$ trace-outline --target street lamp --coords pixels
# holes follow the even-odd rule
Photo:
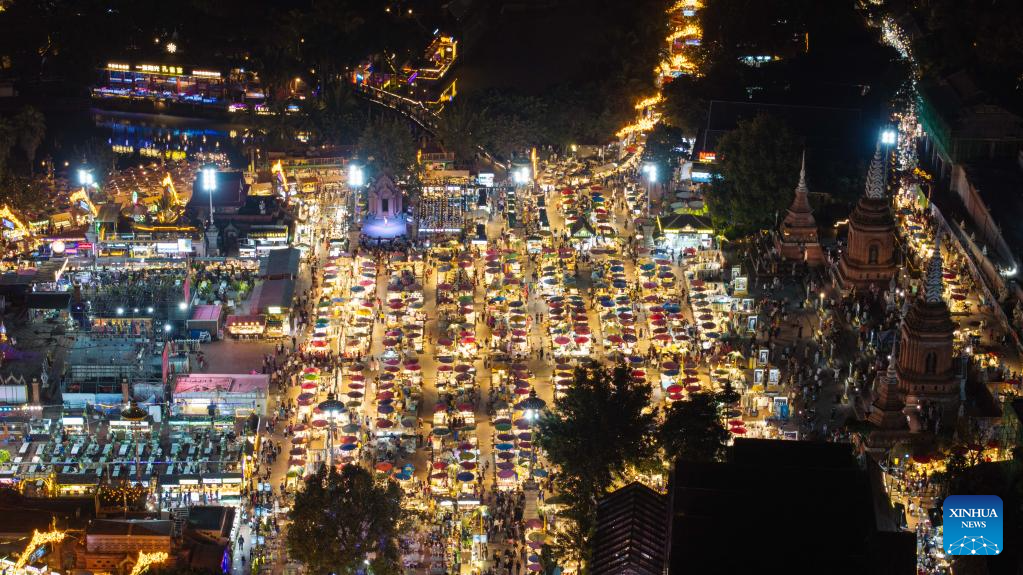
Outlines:
[[[362,167],[358,165],[352,165],[349,167],[348,180],[348,184],[350,188],[357,188],[363,186],[365,182],[365,175]]]
[[[203,190],[207,192],[209,197],[209,203],[210,223],[212,226],[213,220],[213,212],[214,210],[212,198],[213,194],[216,189],[216,169],[212,166],[205,166],[201,172],[202,184]]]
[[[336,419],[347,410],[341,401],[336,399],[335,393],[332,391],[328,393],[327,399],[317,405],[321,412],[325,414],[329,424],[328,430],[327,447],[327,465],[332,468],[333,452],[333,438]]]
[[[546,402],[537,396],[535,389],[531,389],[527,398],[516,404],[516,408],[522,411],[525,419],[529,424],[531,430],[533,429],[540,414],[546,407]],[[536,458],[535,437],[530,447],[530,461],[529,480],[532,481],[533,467]]]
[[[887,182],[889,159],[889,148],[897,144],[898,134],[897,130],[891,127],[886,127],[881,131],[880,140],[881,144],[885,147],[884,154],[884,173],[885,183],[887,186]]]
[[[80,185],[85,188],[95,185],[95,179],[92,170],[88,168],[82,168],[78,170],[78,177]]]
[[[120,414],[123,419],[129,422],[132,433],[132,440],[136,441],[135,435],[142,422],[146,420],[148,416],[148,412],[137,404],[136,400],[131,400],[128,406],[121,410]],[[141,463],[139,459],[139,454],[137,446],[133,446],[135,457],[136,478],[141,477]]]
[[[647,205],[647,212],[649,217],[651,210],[652,185],[656,182],[658,177],[656,164],[648,163],[643,166],[642,170],[646,176],[648,184]]]
[[[513,182],[518,185],[524,185],[528,183],[530,179],[530,168],[527,166],[522,166],[514,169],[512,174],[513,178]]]

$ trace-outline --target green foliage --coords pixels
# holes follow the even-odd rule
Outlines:
[[[4,118],[0,117],[0,182],[8,175],[8,166],[10,158],[10,154],[17,141],[17,133],[16,128],[12,122]]]
[[[721,390],[715,394],[716,399],[720,404],[731,405],[739,402],[741,396],[738,391],[735,390],[730,380],[726,380]]]
[[[323,468],[305,481],[304,488],[297,494],[291,514],[292,523],[286,535],[287,548],[292,557],[302,562],[309,573],[355,573],[370,554],[376,554],[370,565],[373,573],[388,575],[400,573],[400,556],[397,544],[398,526],[402,516],[401,502],[402,490],[393,480],[376,480],[369,471],[355,465],[345,465],[340,472]]]
[[[485,111],[469,106],[464,99],[459,99],[445,107],[441,115],[437,130],[437,136],[447,150],[455,154],[456,159],[460,162],[470,164],[474,162],[478,147],[483,143],[483,133],[487,128]]]
[[[728,235],[737,235],[774,226],[776,214],[780,217],[792,200],[792,191],[798,180],[801,145],[798,139],[784,122],[770,115],[760,115],[750,121],[741,122],[738,128],[724,135],[719,141],[717,151],[721,177],[714,179],[707,203],[716,229],[724,230]]]
[[[722,425],[718,408],[718,400],[713,393],[695,393],[685,400],[672,403],[666,412],[665,419],[659,431],[658,441],[668,459],[674,461],[679,459],[695,461],[716,461],[723,451],[728,437],[728,432]]]
[[[988,0],[924,0],[911,5],[912,10],[925,34],[915,40],[913,51],[927,78],[936,80],[957,71],[966,70],[988,91],[998,96],[1000,100],[1019,109],[1019,79],[1023,74],[1023,2],[996,2]]]
[[[25,106],[14,119],[14,123],[17,133],[17,145],[24,152],[29,168],[30,174],[34,173],[34,167],[36,152],[42,141],[46,131],[45,118],[41,112],[32,106]]]
[[[418,148],[406,121],[393,117],[385,117],[366,126],[359,139],[358,146],[361,157],[366,159],[375,174],[387,174],[397,179],[403,179],[415,176],[418,170],[416,161]]]
[[[644,162],[650,163],[656,166],[657,180],[661,182],[667,181],[669,175],[673,173],[679,159],[683,154],[678,149],[683,142],[684,134],[680,129],[659,123],[648,133],[644,153]]]
[[[653,453],[654,445],[649,439],[655,420],[654,412],[646,412],[650,398],[650,387],[635,383],[626,367],[620,366],[613,369],[577,370],[573,384],[557,402],[556,410],[545,413],[538,423],[538,442],[547,455],[548,460],[559,468],[558,481],[559,489],[569,508],[565,515],[574,524],[570,531],[570,544],[561,546],[561,560],[586,559],[587,544],[595,522],[596,502],[605,495],[628,466],[641,462]]]
[[[11,458],[10,452],[5,449],[0,449],[0,464],[7,463]]]
[[[355,144],[368,124],[368,117],[364,106],[356,97],[349,83],[341,83],[325,89],[317,101],[311,103],[307,108],[309,122],[322,142],[335,145],[340,144]]]
[[[699,130],[706,126],[708,110],[708,102],[702,95],[701,81],[688,75],[674,79],[663,88],[664,101],[662,105],[665,123],[677,128],[686,136],[693,138],[698,134]]]

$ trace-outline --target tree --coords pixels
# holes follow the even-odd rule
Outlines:
[[[467,163],[473,163],[478,149],[482,142],[481,136],[484,129],[485,115],[486,111],[477,109],[462,100],[457,100],[445,108],[441,114],[437,129],[437,134],[447,150],[455,154],[457,160]]]
[[[397,537],[402,516],[401,502],[402,492],[400,487],[392,480],[376,480],[369,471],[354,465],[346,465],[339,471],[324,467],[305,481],[304,488],[297,493],[290,517],[293,522],[288,531],[286,541],[289,553],[304,564],[308,572],[349,574],[363,568],[365,559],[372,557],[370,564],[373,574],[400,574],[400,557],[397,545]]]
[[[595,523],[596,504],[623,474],[629,465],[638,464],[652,455],[655,446],[649,439],[656,415],[648,410],[650,395],[649,387],[635,383],[625,365],[610,370],[602,368],[593,370],[577,369],[573,384],[556,403],[556,410],[544,413],[538,424],[538,441],[549,461],[558,467],[560,492],[565,498],[570,509],[565,515],[575,522],[573,542],[580,559],[587,556],[584,543],[588,541]]]
[[[361,156],[365,158],[377,174],[382,173],[398,178],[404,178],[414,175],[417,171],[416,159],[418,148],[408,125],[401,119],[386,117],[378,121],[373,122],[365,128],[359,139],[358,146]]]
[[[667,457],[671,460],[681,459],[696,461],[714,461],[720,456],[728,438],[728,433],[721,423],[717,405],[717,399],[711,393],[695,393],[685,400],[674,402],[667,411],[665,419],[658,433],[658,440]]]
[[[0,117],[0,183],[6,179],[11,150],[17,142],[17,133],[15,127],[12,122],[4,118]]]
[[[363,104],[359,102],[354,93],[351,84],[341,83],[323,90],[318,100],[310,105],[308,111],[311,123],[319,137],[320,141],[333,145],[342,144],[355,144],[367,125],[367,115]]]
[[[689,76],[682,76],[673,80],[665,85],[662,92],[665,99],[663,105],[665,122],[679,129],[688,137],[695,137],[700,129],[705,127],[708,113],[708,101],[700,95],[701,81]]]
[[[741,395],[734,388],[730,380],[726,380],[721,390],[715,394],[716,399],[719,403],[727,405],[735,404],[741,399]]]
[[[791,191],[797,183],[801,146],[797,137],[784,122],[773,116],[762,114],[750,121],[740,122],[738,128],[725,134],[719,141],[717,152],[720,169],[720,177],[715,178],[707,200],[714,225],[730,235],[736,235],[773,226],[776,213],[782,212],[792,201]]]
[[[673,176],[678,159],[683,155],[679,150],[684,141],[684,136],[681,130],[659,122],[648,134],[644,151],[644,161],[656,166],[656,178],[658,182],[669,182]]]
[[[28,162],[30,175],[34,175],[34,166],[36,153],[44,137],[46,128],[44,116],[39,110],[31,106],[26,106],[14,119],[15,128],[17,133],[17,145],[24,153]]]

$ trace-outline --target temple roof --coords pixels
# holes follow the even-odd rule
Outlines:
[[[803,155],[800,173],[800,178],[795,190],[795,196],[784,220],[783,225],[790,228],[812,228],[816,229],[816,224],[808,199],[808,187],[806,183],[805,160],[805,151]]]
[[[940,250],[941,244],[941,234],[940,227],[935,237],[934,252],[928,267],[927,272],[925,290],[926,301],[930,303],[937,303],[943,301],[943,290],[944,292],[942,258]]]
[[[880,199],[884,197],[885,187],[885,172],[880,143],[878,143],[867,174],[865,194],[866,197]]]
[[[811,208],[808,202],[808,188],[805,177],[805,150],[802,157],[799,181],[795,190],[795,196],[789,212],[798,213],[811,213]]]

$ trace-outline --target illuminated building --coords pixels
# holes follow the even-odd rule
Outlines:
[[[351,74],[351,80],[354,84],[387,91],[391,94],[409,98],[417,103],[440,105],[452,100],[457,94],[457,79],[448,75],[458,56],[458,41],[452,36],[436,34],[420,60],[404,64],[399,71],[378,70],[374,63],[368,62],[359,65]]]
[[[863,287],[873,284],[887,284],[897,272],[897,249],[895,241],[895,225],[889,201],[885,193],[885,161],[879,144],[870,166],[867,178],[866,189],[850,216],[847,246],[841,257],[838,270],[843,287]]]
[[[407,235],[407,228],[404,194],[395,184],[391,178],[382,174],[370,187],[368,191],[368,213],[362,224],[362,234],[372,240],[393,239]]]
[[[944,298],[943,269],[939,234],[932,257],[927,267],[924,294],[913,303],[906,314],[899,335],[899,355],[896,367],[899,392],[904,397],[905,411],[909,417],[911,431],[933,431],[937,421],[947,424],[956,418],[960,395],[960,381],[957,357],[953,350],[953,338],[956,327]]]
[[[782,258],[791,261],[803,261],[810,265],[819,265],[823,263],[823,252],[819,242],[817,225],[808,200],[808,189],[805,178],[805,155],[804,153],[799,182],[795,190],[793,202],[787,212],[775,236],[775,245]]]
[[[265,96],[254,74],[240,69],[223,67],[186,65],[174,57],[166,54],[157,59],[146,61],[121,60],[111,61],[101,68],[99,81],[92,91],[92,97],[100,106],[145,111],[176,112],[192,112],[204,108],[232,112],[253,108],[264,103]]]
[[[819,565],[828,564],[827,573],[892,575],[916,571],[916,535],[899,530],[896,513],[880,482],[878,467],[861,469],[848,443],[835,443],[737,438],[722,462],[678,461],[671,474],[666,495],[637,484],[627,485],[598,501],[589,572],[594,575],[687,575],[693,573],[741,573],[751,571],[782,548],[800,542],[800,564],[784,568],[797,573],[817,573]],[[735,535],[736,518],[765,500],[787,501],[790,509],[771,518],[771,528],[737,542]]]
[[[93,520],[85,530],[85,543],[76,552],[76,567],[93,571],[112,571],[123,569],[128,565],[134,565],[139,553],[170,553],[172,549],[172,521],[166,520]]]

